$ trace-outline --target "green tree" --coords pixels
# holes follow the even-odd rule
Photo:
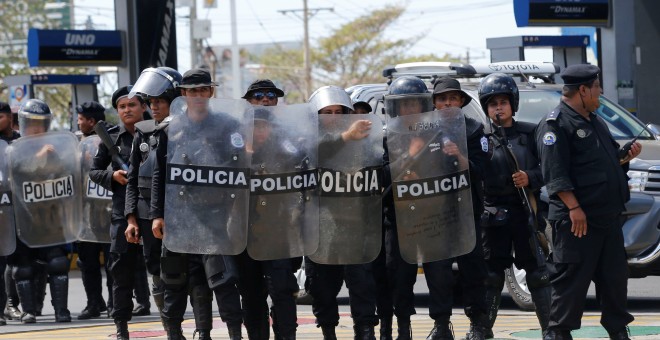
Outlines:
[[[420,35],[404,39],[390,39],[386,34],[386,29],[395,24],[405,11],[405,6],[386,6],[345,24],[332,31],[328,36],[318,39],[312,46],[311,50],[313,70],[314,87],[330,84],[346,87],[362,83],[374,83],[385,82],[381,72],[386,66],[415,61],[456,61],[457,59],[447,54],[440,56],[432,54],[424,55],[411,55],[408,51],[424,36]],[[260,59],[265,74],[289,85],[287,98],[289,102],[302,102],[305,98],[301,97],[304,76],[302,54],[300,50],[285,50],[281,48],[267,50]]]
[[[48,18],[45,8],[46,2],[38,0],[24,0],[20,1],[4,1],[0,2],[0,55],[0,97],[4,101],[9,101],[9,93],[8,88],[3,79],[8,76],[19,75],[56,74],[85,74],[85,68],[67,67],[58,68],[52,67],[46,67],[30,68],[27,58],[27,36],[30,28],[49,29],[59,28],[59,22]],[[70,108],[71,94],[70,86],[40,86],[32,96],[43,100],[48,104],[55,116],[56,126],[68,126],[71,118],[71,112]]]

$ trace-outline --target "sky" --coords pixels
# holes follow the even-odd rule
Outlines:
[[[535,27],[518,28],[515,23],[512,0],[417,0],[401,1],[379,0],[308,0],[308,8],[332,8],[333,10],[320,10],[310,20],[309,27],[311,44],[317,38],[328,36],[334,30],[358,17],[389,4],[406,6],[406,13],[385,32],[395,40],[423,34],[423,38],[410,50],[411,54],[448,54],[464,57],[469,50],[470,62],[489,62],[490,55],[486,47],[486,38],[526,35],[560,35],[559,28]],[[303,0],[235,0],[238,26],[238,44],[245,44],[279,42],[295,40],[301,41],[303,37],[303,21],[293,14],[282,15],[279,10],[302,9]],[[82,29],[89,16],[97,29],[114,29],[114,2],[106,0],[74,0],[76,29]],[[197,4],[197,18],[212,20],[212,35],[207,42],[211,45],[229,45],[231,40],[229,0],[216,0],[217,8],[207,9],[202,6],[208,0],[195,0]],[[190,69],[189,12],[189,7],[176,7],[179,71]],[[551,61],[552,55],[548,49],[526,51],[526,59],[533,61]]]

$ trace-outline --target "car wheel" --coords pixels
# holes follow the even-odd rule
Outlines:
[[[516,268],[514,264],[511,267],[505,270],[505,281],[507,289],[512,299],[521,310],[528,311],[533,311],[535,308],[526,280],[526,274],[525,270]]]

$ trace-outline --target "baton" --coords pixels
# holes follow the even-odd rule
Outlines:
[[[100,138],[102,142],[107,148],[109,151],[113,161],[118,164],[119,164],[121,169],[127,172],[129,169],[125,162],[121,158],[118,152],[118,148],[114,144],[114,143],[107,130],[106,121],[101,120],[94,126],[94,130]]]

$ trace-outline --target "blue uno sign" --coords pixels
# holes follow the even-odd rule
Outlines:
[[[532,26],[592,26],[605,27],[610,26],[610,4],[611,0],[514,0],[514,11],[516,22],[518,27]]]
[[[46,30],[30,29],[28,35],[28,61],[30,66],[97,66],[101,65],[118,66],[122,64],[123,58],[121,31],[75,30]]]

